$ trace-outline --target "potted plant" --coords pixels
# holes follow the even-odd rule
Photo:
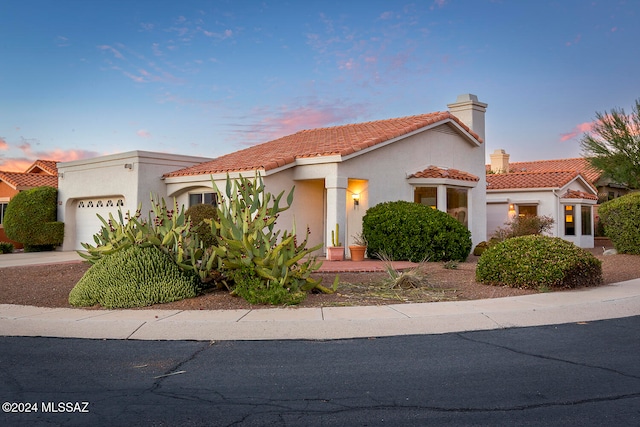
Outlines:
[[[353,245],[350,245],[349,248],[352,261],[363,261],[365,254],[367,246],[367,242],[361,232],[353,236]]]
[[[344,248],[339,240],[339,224],[336,224],[336,229],[331,231],[332,238],[331,239],[331,246],[327,247],[327,261],[342,261],[344,258]]]

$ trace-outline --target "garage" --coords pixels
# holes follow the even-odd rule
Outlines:
[[[118,209],[124,205],[124,197],[119,196],[113,197],[78,199],[75,204],[75,249],[79,250],[83,249],[81,243],[88,243],[95,245],[93,236],[99,232],[103,224],[98,217],[98,214],[106,220],[109,218],[109,213],[112,213],[115,218],[118,218],[117,213]]]

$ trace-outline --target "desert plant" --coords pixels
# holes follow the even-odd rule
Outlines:
[[[446,269],[453,270],[457,270],[459,266],[459,261],[454,260],[445,261],[443,267]]]
[[[152,304],[169,302],[196,296],[200,282],[195,274],[188,274],[178,268],[169,256],[154,246],[145,247],[133,245],[102,258],[93,264],[71,291],[69,297],[69,303],[74,306],[91,306],[98,304],[107,308],[123,308],[147,306]]]
[[[365,248],[368,244],[367,240],[366,239],[363,235],[362,233],[358,233],[354,235],[353,236],[353,244],[356,246],[365,246]]]
[[[607,237],[610,238],[614,246],[619,253],[634,254],[640,254],[640,228],[637,227],[640,222],[640,192],[635,192],[611,200],[599,206],[598,210],[600,222],[604,225],[604,232]]]
[[[528,235],[541,235],[550,231],[552,228],[555,221],[552,217],[548,216],[525,215],[523,216],[517,216],[512,220],[505,223],[505,227],[498,228],[494,234],[493,239],[500,241],[510,238]]]
[[[290,305],[295,305],[301,303],[306,297],[306,292],[299,290],[292,292],[280,286],[276,283],[271,283],[258,276],[255,270],[248,267],[243,267],[232,271],[231,276],[234,283],[232,294],[239,296],[251,304]]]
[[[340,247],[343,245],[342,244],[339,240],[339,225],[337,222],[334,230],[331,231],[331,240],[332,246],[336,247]]]
[[[216,242],[215,236],[212,232],[211,224],[216,220],[218,211],[216,207],[210,204],[197,204],[188,208],[185,212],[185,216],[189,218],[192,225],[191,232],[196,233],[205,248],[213,246]]]
[[[496,244],[487,249],[479,259],[476,269],[476,280],[483,283],[492,285],[539,289],[546,287],[551,288],[572,288],[580,286],[594,286],[602,283],[602,270],[600,261],[587,251],[576,246],[572,243],[556,237],[530,235],[511,238]]]
[[[225,191],[221,192],[213,180],[213,185],[218,194],[224,194],[218,209],[218,217],[214,222],[212,232],[216,235],[217,243],[214,248],[218,261],[218,269],[232,278],[237,277],[235,270],[252,270],[262,281],[262,287],[266,289],[282,288],[294,295],[301,291],[306,292],[316,290],[324,292],[333,292],[320,284],[320,280],[312,279],[311,274],[322,266],[311,253],[321,248],[321,244],[307,249],[309,228],[303,241],[298,241],[295,224],[292,231],[285,230],[280,236],[281,230],[276,230],[276,221],[280,213],[288,209],[293,201],[294,186],[286,197],[286,205],[281,205],[283,192],[276,196],[266,192],[262,178],[257,174],[251,180],[241,176],[233,181],[227,176]]]
[[[3,222],[6,235],[12,240],[22,243],[26,252],[52,250],[63,242],[64,234],[64,224],[57,221],[57,188],[43,186],[20,192],[11,199],[6,209]]]
[[[9,242],[0,242],[0,254],[4,254],[11,253],[13,252],[14,248],[13,244]]]
[[[448,214],[420,204],[403,201],[380,203],[367,211],[363,219],[363,233],[368,243],[367,255],[371,258],[377,257],[379,253],[386,253],[392,260],[406,260],[417,262],[427,258],[431,261],[465,260],[469,254],[472,246],[471,234],[465,226]]]
[[[392,261],[386,254],[382,253],[378,256],[383,262],[384,269],[389,276],[383,282],[389,287],[393,289],[404,289],[419,288],[428,285],[427,276],[424,271],[423,265],[425,261],[421,262],[418,266],[405,270],[398,270],[393,266]]]
[[[215,257],[213,249],[202,247],[195,233],[191,233],[191,220],[185,215],[184,208],[179,207],[174,198],[172,210],[168,208],[164,199],[157,200],[151,195],[152,208],[147,219],[142,218],[140,205],[133,215],[128,211],[124,216],[120,209],[117,213],[117,220],[110,212],[108,221],[98,215],[103,225],[98,233],[94,237],[95,246],[87,243],[81,243],[87,253],[78,251],[80,255],[91,263],[95,263],[103,257],[132,246],[139,246],[144,247],[155,246],[170,257],[178,267],[187,272],[196,272],[203,282],[209,281],[214,270],[215,264]]]

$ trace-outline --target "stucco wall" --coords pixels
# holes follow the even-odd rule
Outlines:
[[[134,212],[141,202],[144,216],[151,208],[150,193],[166,198],[166,188],[162,179],[162,174],[209,160],[204,158],[139,151],[129,152],[58,164],[58,201],[58,218],[65,223],[65,237],[62,250],[82,249],[77,245],[75,231],[76,227],[75,204],[77,200],[96,197],[115,197],[124,199],[123,212],[129,211]]]

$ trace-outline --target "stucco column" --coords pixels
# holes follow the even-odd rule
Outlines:
[[[436,205],[438,210],[439,210],[446,213],[447,211],[447,187],[444,185],[438,185],[437,188],[437,203]]]
[[[335,230],[336,224],[340,224],[339,236],[339,240],[344,246],[345,242],[346,218],[346,192],[349,180],[345,177],[335,176],[325,177],[326,199],[326,246],[332,246],[331,240],[332,232]]]

